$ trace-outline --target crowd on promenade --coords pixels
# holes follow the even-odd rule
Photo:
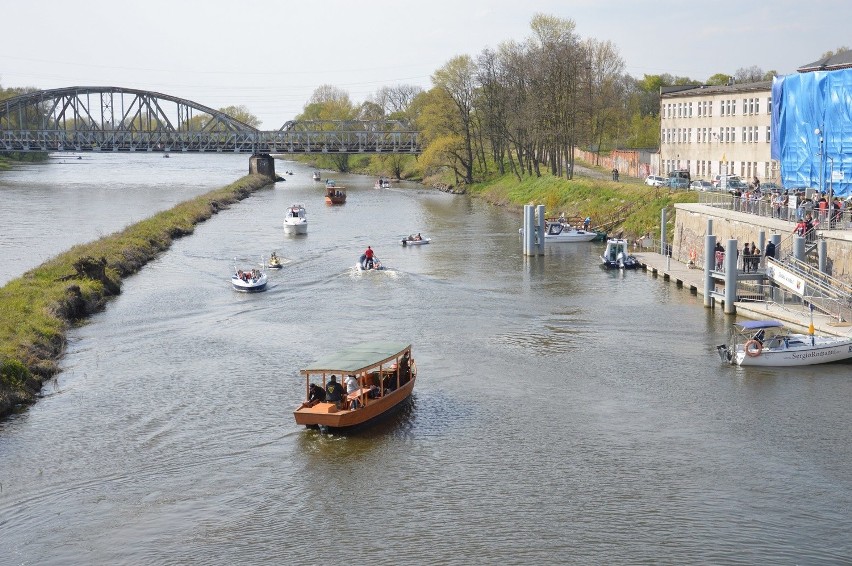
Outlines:
[[[835,196],[830,199],[825,194],[815,193],[811,195],[801,190],[776,190],[764,193],[758,188],[750,187],[741,191],[737,189],[730,194],[724,194],[708,192],[701,193],[699,203],[715,206],[721,206],[731,210],[775,218],[795,223],[809,219],[817,229],[852,229],[852,199],[842,199]]]

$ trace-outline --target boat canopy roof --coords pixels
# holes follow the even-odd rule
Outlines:
[[[747,321],[739,323],[734,324],[744,330],[753,330],[769,328],[777,328],[785,326],[780,321],[774,320],[765,320],[761,321]]]
[[[401,342],[367,342],[346,348],[318,360],[302,370],[301,374],[318,373],[357,373],[385,363],[395,359],[412,346],[410,344]]]

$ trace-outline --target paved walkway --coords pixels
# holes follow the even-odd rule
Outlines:
[[[688,288],[691,293],[704,296],[704,270],[697,268],[691,268],[686,264],[654,252],[641,252],[634,254],[641,263],[645,271],[655,276],[662,276],[664,280],[674,281],[677,286]],[[810,321],[810,313],[801,306],[785,306],[774,303],[763,302],[737,301],[735,307],[738,315],[757,320],[773,319],[778,320],[800,331],[807,331]],[[848,337],[852,337],[852,323],[840,323],[827,315],[814,311],[813,320],[815,331],[821,334]]]

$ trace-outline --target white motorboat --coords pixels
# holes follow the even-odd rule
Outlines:
[[[375,182],[374,187],[376,189],[387,189],[391,187],[389,180],[382,178],[380,178]]]
[[[316,181],[321,181],[321,175],[319,171],[315,171],[312,175],[313,180]]]
[[[629,254],[629,242],[625,239],[615,238],[607,239],[607,244],[605,250],[601,255],[602,265],[607,268],[634,269],[641,266],[639,260],[634,256]]]
[[[744,366],[792,367],[835,362],[852,358],[852,337],[818,336],[812,333],[804,334],[792,333],[786,330],[781,322],[774,320],[748,321],[733,324],[730,344],[717,345],[717,350],[723,362]]]
[[[581,229],[577,229],[566,223],[556,222],[545,222],[545,244],[556,243],[586,242],[591,241],[599,237],[597,232]],[[518,233],[523,235],[523,228],[521,228]]]
[[[298,234],[307,234],[307,225],[306,211],[303,205],[299,204],[294,204],[288,208],[284,221],[284,229],[285,233]]]
[[[234,273],[231,278],[232,285],[235,290],[246,292],[256,292],[265,290],[267,282],[267,275],[265,271],[265,262],[261,261],[261,269],[255,268],[245,269],[238,269],[235,262]]]
[[[409,236],[401,239],[401,245],[405,247],[406,246],[412,246],[429,244],[432,240],[429,238],[424,238],[419,234]]]

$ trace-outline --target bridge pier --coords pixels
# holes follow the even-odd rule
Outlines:
[[[249,173],[263,175],[273,180],[277,179],[276,178],[274,159],[268,154],[256,154],[251,156],[249,166]]]

